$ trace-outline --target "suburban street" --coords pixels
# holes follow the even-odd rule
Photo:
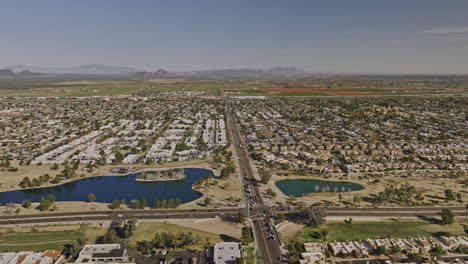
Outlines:
[[[271,218],[273,215],[273,210],[269,207],[265,206],[258,188],[254,174],[250,164],[248,153],[242,139],[236,124],[230,104],[227,105],[228,118],[227,127],[231,134],[236,151],[239,164],[239,169],[243,179],[249,190],[251,190],[251,194],[246,196],[246,208],[250,207],[252,199],[256,199],[254,205],[251,209],[247,209],[247,214],[253,222],[253,231],[263,263],[281,263],[280,259],[281,257],[280,241]],[[271,231],[272,236],[267,233],[265,226],[266,223],[271,227]],[[264,219],[265,223],[261,220]]]

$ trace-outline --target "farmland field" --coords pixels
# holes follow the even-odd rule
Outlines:
[[[203,91],[207,94],[215,94],[217,90],[216,83],[207,81],[189,81],[174,79],[162,80],[86,80],[71,80],[59,78],[47,78],[43,79],[0,79],[0,96],[35,97],[74,97],[97,96],[122,96],[139,95],[144,96],[155,95],[163,92],[186,91]]]

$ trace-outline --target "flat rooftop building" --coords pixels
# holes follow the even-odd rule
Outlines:
[[[119,244],[92,244],[90,245],[86,245],[80,252],[75,264],[82,264],[107,263],[131,263],[128,258],[126,249]]]
[[[241,258],[242,256],[241,244],[236,242],[223,242],[215,244],[214,249],[214,260],[215,264],[232,264],[237,258]]]

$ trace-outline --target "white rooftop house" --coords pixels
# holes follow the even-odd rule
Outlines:
[[[128,257],[126,249],[119,244],[93,244],[89,245],[86,245],[80,252],[75,264],[86,264],[105,263],[130,263]]]
[[[215,264],[233,264],[237,257],[238,258],[242,258],[241,244],[236,242],[221,242],[214,245],[214,260]]]

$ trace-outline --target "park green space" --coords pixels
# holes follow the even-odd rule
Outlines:
[[[303,232],[298,235],[299,240],[304,241],[322,241],[316,237],[316,236],[319,231],[326,228],[328,232],[327,241],[337,241],[358,240],[370,238],[380,238],[387,237],[396,238],[419,237],[428,237],[442,234],[459,235],[464,235],[463,227],[460,223],[456,223],[449,225],[441,225],[420,221],[406,222],[394,221],[372,222],[355,222],[350,224],[342,222],[331,221],[319,228],[306,228]]]
[[[84,239],[88,242],[91,243],[95,242],[96,238],[105,234],[107,227],[95,227],[87,225],[83,225],[79,226],[70,226],[72,229],[66,229],[67,226],[55,226],[56,230],[54,232],[54,227],[50,226],[46,231],[40,231],[41,227],[29,229],[30,230],[4,230],[0,234],[0,251],[7,252],[18,252],[24,250],[26,245],[28,250],[34,251],[55,250],[62,250],[64,244],[73,243],[78,239]]]

